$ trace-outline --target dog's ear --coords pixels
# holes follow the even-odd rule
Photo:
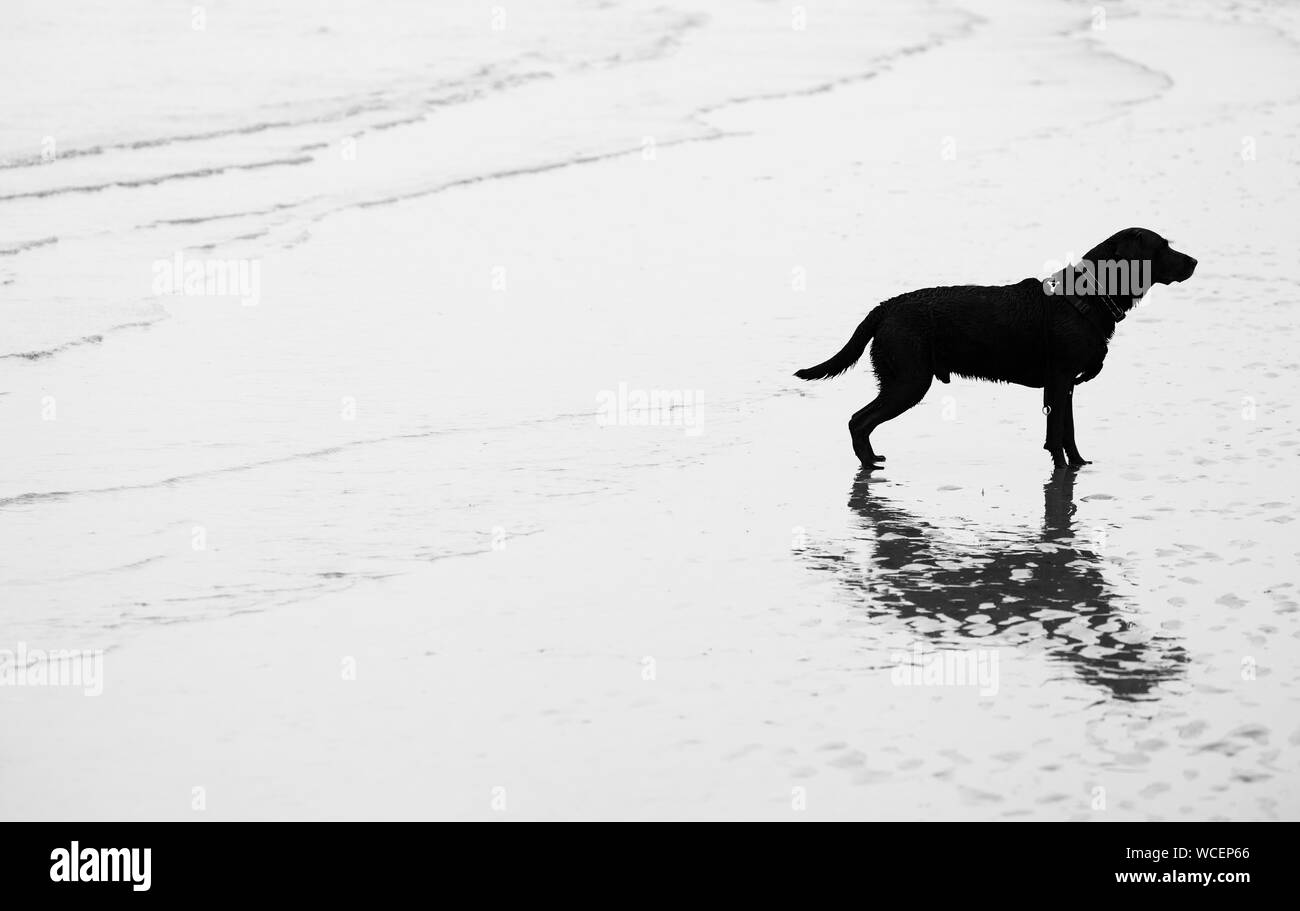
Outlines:
[[[1139,257],[1142,253],[1141,249],[1143,245],[1140,230],[1133,228],[1128,228],[1119,232],[1111,238],[1113,242],[1113,251],[1112,258],[1118,260],[1129,260]]]
[[[1106,239],[1085,253],[1082,259],[1095,268],[1097,263],[1118,258],[1121,240],[1122,231]]]
[[[1131,260],[1140,256],[1141,237],[1139,229],[1133,228],[1126,228],[1112,235],[1093,248],[1084,256],[1085,260],[1094,265],[1101,262],[1120,260]]]

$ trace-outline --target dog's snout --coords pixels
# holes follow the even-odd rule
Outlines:
[[[1171,281],[1180,282],[1189,279],[1193,274],[1198,264],[1197,259],[1181,251],[1169,250],[1171,256],[1166,260]]]

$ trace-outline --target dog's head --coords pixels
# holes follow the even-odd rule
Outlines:
[[[1107,268],[1119,264],[1127,264],[1136,270],[1133,277],[1148,276],[1150,284],[1167,284],[1184,281],[1191,277],[1197,265],[1197,259],[1173,249],[1168,240],[1148,229],[1133,227],[1118,232],[1088,252],[1084,258],[1097,271],[1114,271]],[[1139,297],[1147,289],[1139,281],[1133,291],[1117,288],[1112,292]]]

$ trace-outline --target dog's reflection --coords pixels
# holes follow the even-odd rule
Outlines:
[[[817,568],[835,571],[846,585],[864,592],[867,610],[874,616],[896,616],[940,648],[982,648],[1039,643],[1052,658],[1070,666],[1082,679],[1124,699],[1149,698],[1157,683],[1180,675],[1187,658],[1181,644],[1166,636],[1155,636],[1124,617],[1096,551],[1074,534],[1074,469],[1056,470],[1044,488],[1044,516],[1041,534],[991,533],[976,542],[959,542],[885,498],[867,470],[860,471],[847,504],[860,520],[858,553],[836,553],[812,545],[804,552]]]

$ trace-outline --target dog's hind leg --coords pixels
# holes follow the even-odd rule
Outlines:
[[[931,383],[932,377],[927,373],[914,376],[890,378],[882,381],[881,391],[875,400],[855,414],[849,423],[855,453],[865,467],[871,467],[885,458],[874,452],[870,442],[870,434],[880,425],[899,416],[922,400]]]
[[[876,399],[856,412],[850,419],[848,423],[854,451],[863,466],[867,468],[878,467],[878,463],[884,461],[885,457],[872,451],[868,437],[861,433],[861,429],[873,411],[879,408],[885,396],[879,394]]]
[[[1064,424],[1064,449],[1070,466],[1075,467],[1091,464],[1088,460],[1084,459],[1078,450],[1075,438],[1075,433],[1073,409],[1073,393],[1075,389],[1071,388],[1066,392],[1063,418]]]

